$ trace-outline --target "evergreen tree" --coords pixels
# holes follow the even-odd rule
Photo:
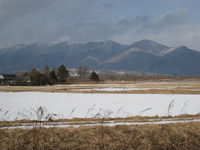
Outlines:
[[[50,81],[48,77],[45,75],[40,73],[39,78],[39,84],[37,85],[50,85]]]
[[[54,70],[52,70],[49,74],[50,79],[51,83],[51,84],[55,84],[58,80],[56,74]]]
[[[97,82],[99,82],[99,80],[100,82],[99,77],[95,71],[93,71],[90,76],[90,80]]]
[[[67,77],[69,76],[69,72],[68,71],[64,65],[61,65],[58,69],[57,75],[58,79],[61,83],[65,82]]]

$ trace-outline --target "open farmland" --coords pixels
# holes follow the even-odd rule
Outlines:
[[[30,87],[4,86],[0,86],[0,139],[1,140],[0,149],[93,149],[147,149],[151,150],[160,149],[199,149],[200,130],[199,126],[200,118],[200,97],[199,93],[200,89],[199,82],[189,81],[191,82],[147,82],[108,84],[86,84],[64,85],[52,86]]]
[[[200,111],[200,103],[199,99],[200,85],[198,81],[178,81],[176,82],[136,82],[134,83],[126,82],[111,84],[80,84],[68,85],[46,86],[31,87],[15,86],[0,86],[1,93],[0,91],[1,120],[6,120],[8,121],[24,119],[33,120],[37,120],[36,110],[41,107],[45,110],[46,114],[54,114],[51,119],[55,120],[60,119],[87,118],[123,118],[137,116],[175,116],[185,114],[198,114]]]
[[[200,81],[198,80],[194,80],[190,81],[178,81],[150,82],[132,82],[128,81],[124,82],[118,82],[113,84],[112,82],[104,82],[101,84],[74,84],[70,85],[70,84],[66,85],[46,86],[0,86],[0,91],[7,91],[20,92],[29,91],[46,92],[67,93],[114,93],[125,94],[123,93],[130,94],[200,94]]]

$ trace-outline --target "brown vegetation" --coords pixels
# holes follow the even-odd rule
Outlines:
[[[11,91],[16,92],[29,91],[50,92],[54,92],[75,93],[109,93],[130,94],[200,94],[200,84],[199,80],[183,80],[181,81],[164,81],[160,82],[156,81],[128,81],[118,82],[120,81],[114,82],[107,82],[109,81],[100,82],[100,84],[70,84],[55,86],[0,86],[0,91]],[[116,89],[118,90],[103,90],[106,88],[111,88]]]
[[[192,122],[190,123],[178,123],[174,124],[152,125],[149,124],[145,125],[139,125],[129,126],[123,125],[111,127],[104,126],[103,122],[100,126],[85,127],[73,128],[75,127],[61,128],[44,128],[39,126],[34,128],[25,130],[23,129],[0,129],[0,149],[5,150],[11,149],[42,150],[46,149],[51,150],[69,149],[72,150],[78,149],[99,150],[109,150],[116,149],[123,150],[127,149],[142,150],[146,149],[151,150],[180,150],[187,149],[200,150],[200,122]]]

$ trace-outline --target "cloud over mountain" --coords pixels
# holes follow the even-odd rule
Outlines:
[[[56,1],[48,0],[0,0],[0,48],[1,48],[22,43],[28,44],[36,42],[54,43],[66,39],[77,42],[84,42],[104,40],[113,40],[125,44],[130,44],[134,41],[142,39],[151,39],[167,45],[171,45],[176,47],[180,45],[187,45],[193,49],[197,49],[200,47],[199,40],[199,28],[200,24],[199,17],[200,9],[196,6],[200,6],[200,1],[177,0],[175,1],[170,0],[166,1],[152,0],[141,0],[143,1],[131,0],[122,1],[120,0],[109,0],[111,1],[103,0],[60,0]]]

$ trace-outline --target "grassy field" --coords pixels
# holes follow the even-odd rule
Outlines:
[[[117,83],[109,82],[103,82],[100,84],[77,84],[69,85],[71,84],[66,85],[52,86],[0,86],[0,91],[11,91],[15,92],[28,91],[49,92],[54,92],[75,93],[117,93],[124,94],[122,93],[131,94],[200,94],[200,81],[198,80],[196,81],[183,81],[153,82],[144,82],[140,81],[136,82],[129,82],[131,81],[125,82],[115,82]]]

